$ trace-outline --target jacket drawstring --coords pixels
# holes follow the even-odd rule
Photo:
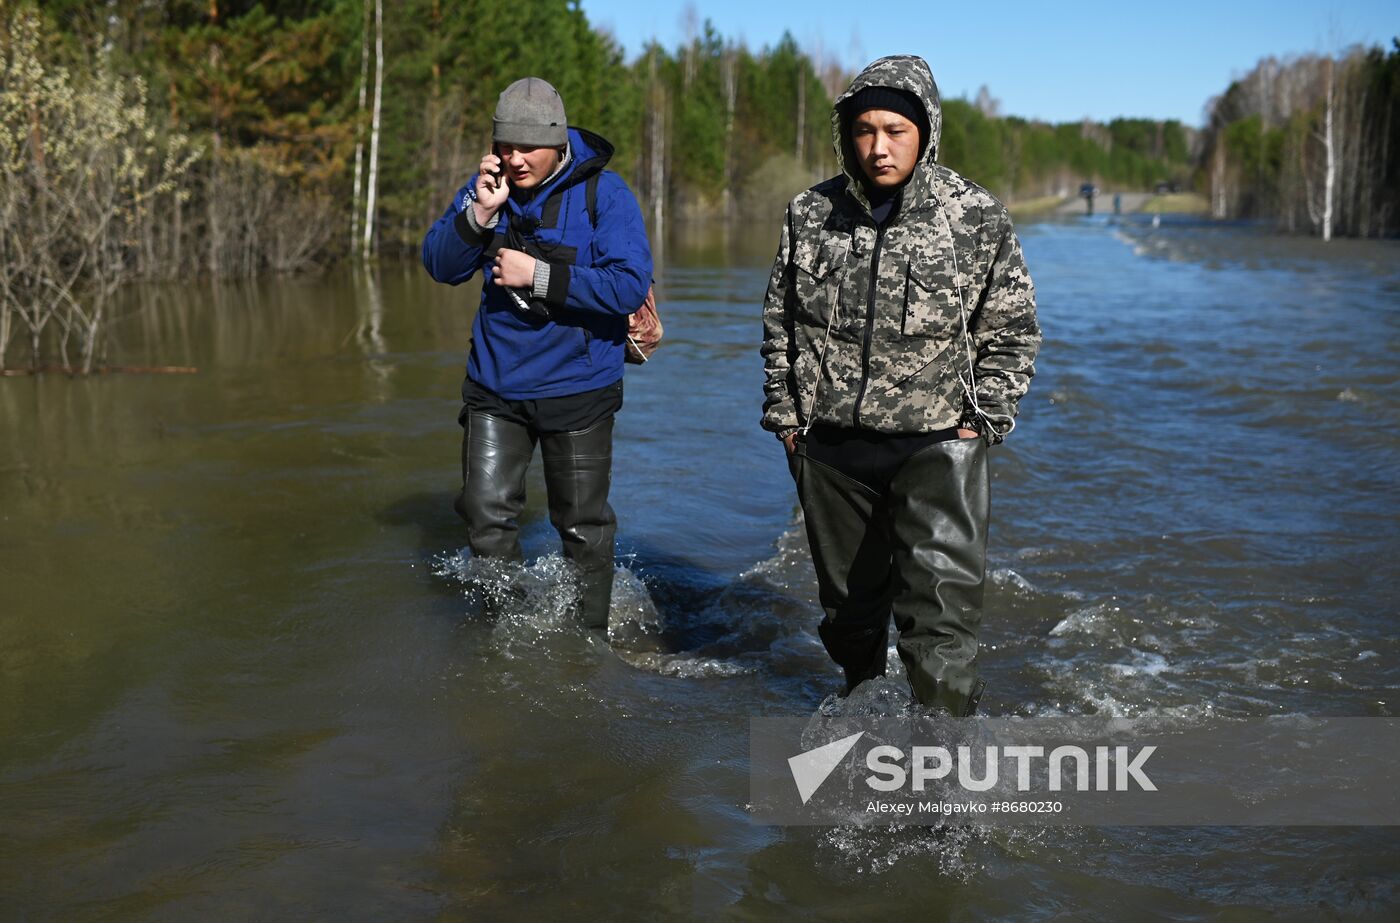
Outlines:
[[[960,277],[952,228],[941,198],[935,198],[949,236],[953,270],[953,279],[958,298],[962,331],[967,367],[966,378],[960,369],[954,369],[969,404],[974,414],[986,423],[990,436],[1003,438],[1015,429],[1015,419],[1008,414],[988,412],[981,407],[977,397],[975,375],[975,352],[970,330],[970,321]],[[1005,425],[1005,430],[998,429],[999,425]]]
[[[816,372],[816,378],[814,382],[813,397],[806,425],[798,429],[801,436],[805,437],[815,421],[817,406],[818,402],[821,377],[826,352],[835,317],[839,308],[839,299],[833,302],[829,318]]]

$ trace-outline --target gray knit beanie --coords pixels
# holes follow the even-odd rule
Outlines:
[[[529,146],[560,147],[567,143],[567,120],[562,99],[553,86],[541,78],[527,77],[510,84],[500,95],[493,119],[493,141]]]

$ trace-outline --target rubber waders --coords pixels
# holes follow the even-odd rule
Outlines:
[[[575,567],[580,585],[574,613],[589,628],[606,630],[611,600],[616,517],[607,500],[610,481],[613,417],[608,417],[585,430],[539,436],[551,522],[561,537],[564,555]],[[526,476],[536,439],[528,427],[489,414],[473,412],[466,419],[462,454],[463,487],[455,505],[468,526],[468,541],[474,555],[517,562],[522,560],[518,518],[524,507]]]
[[[984,593],[989,493],[986,441],[979,438],[943,441],[914,452],[880,491],[804,455],[800,443],[792,461],[825,616],[818,631],[831,657],[844,670],[848,691],[864,680],[885,674],[889,619],[892,615],[899,634],[896,648],[907,670],[913,695],[921,704],[939,707],[958,717],[973,714],[985,686],[976,669],[977,639]]]

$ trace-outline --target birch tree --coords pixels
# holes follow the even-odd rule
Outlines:
[[[1324,241],[1331,241],[1334,206],[1334,192],[1336,173],[1336,148],[1334,136],[1335,85],[1335,69],[1333,57],[1329,54],[1326,60],[1326,91],[1324,129],[1321,139],[1324,147],[1325,165],[1323,196],[1324,200],[1321,219],[1321,236]]]
[[[369,0],[364,0],[361,33],[360,65],[358,87],[358,99],[356,111],[354,164],[350,240],[349,252],[353,255],[359,243],[359,224],[362,190],[364,147],[364,113],[366,105],[369,52],[370,8]]]
[[[648,184],[652,217],[652,233],[655,239],[664,238],[664,209],[666,194],[666,143],[665,118],[668,107],[664,82],[659,78],[657,61],[659,50],[654,43],[649,53],[649,119],[648,142],[649,153],[648,164]]]
[[[375,226],[375,212],[377,191],[384,63],[383,40],[383,0],[375,0],[375,80],[366,201],[362,246],[362,255],[366,260],[371,256]]]
[[[722,193],[723,210],[728,215],[732,209],[732,191],[734,172],[734,136],[738,81],[738,50],[731,44],[727,44],[722,54],[721,67],[721,78],[723,90],[725,119],[724,132],[724,183]]]

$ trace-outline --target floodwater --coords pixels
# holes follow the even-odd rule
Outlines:
[[[198,366],[198,374],[0,380],[0,918],[25,920],[810,919],[1394,919],[1400,912],[1400,835],[1389,828],[784,828],[755,825],[746,814],[748,718],[811,714],[839,682],[816,637],[815,586],[780,445],[760,429],[759,312],[776,228],[747,241],[698,235],[669,244],[659,293],[668,337],[653,365],[631,371],[618,424],[613,499],[620,518],[617,610],[662,638],[662,653],[619,655],[559,617],[566,597],[538,469],[529,480],[523,603],[488,619],[480,601],[507,577],[471,563],[451,503],[458,475],[457,395],[475,292],[433,285],[415,264],[250,285],[143,290],[117,329],[111,362]],[[1396,600],[1400,497],[1400,245],[1281,239],[1244,228],[1089,220],[1028,225],[1021,230],[1048,338],[1016,435],[993,453],[992,575],[983,634],[986,714],[1395,716],[1400,709]]]

